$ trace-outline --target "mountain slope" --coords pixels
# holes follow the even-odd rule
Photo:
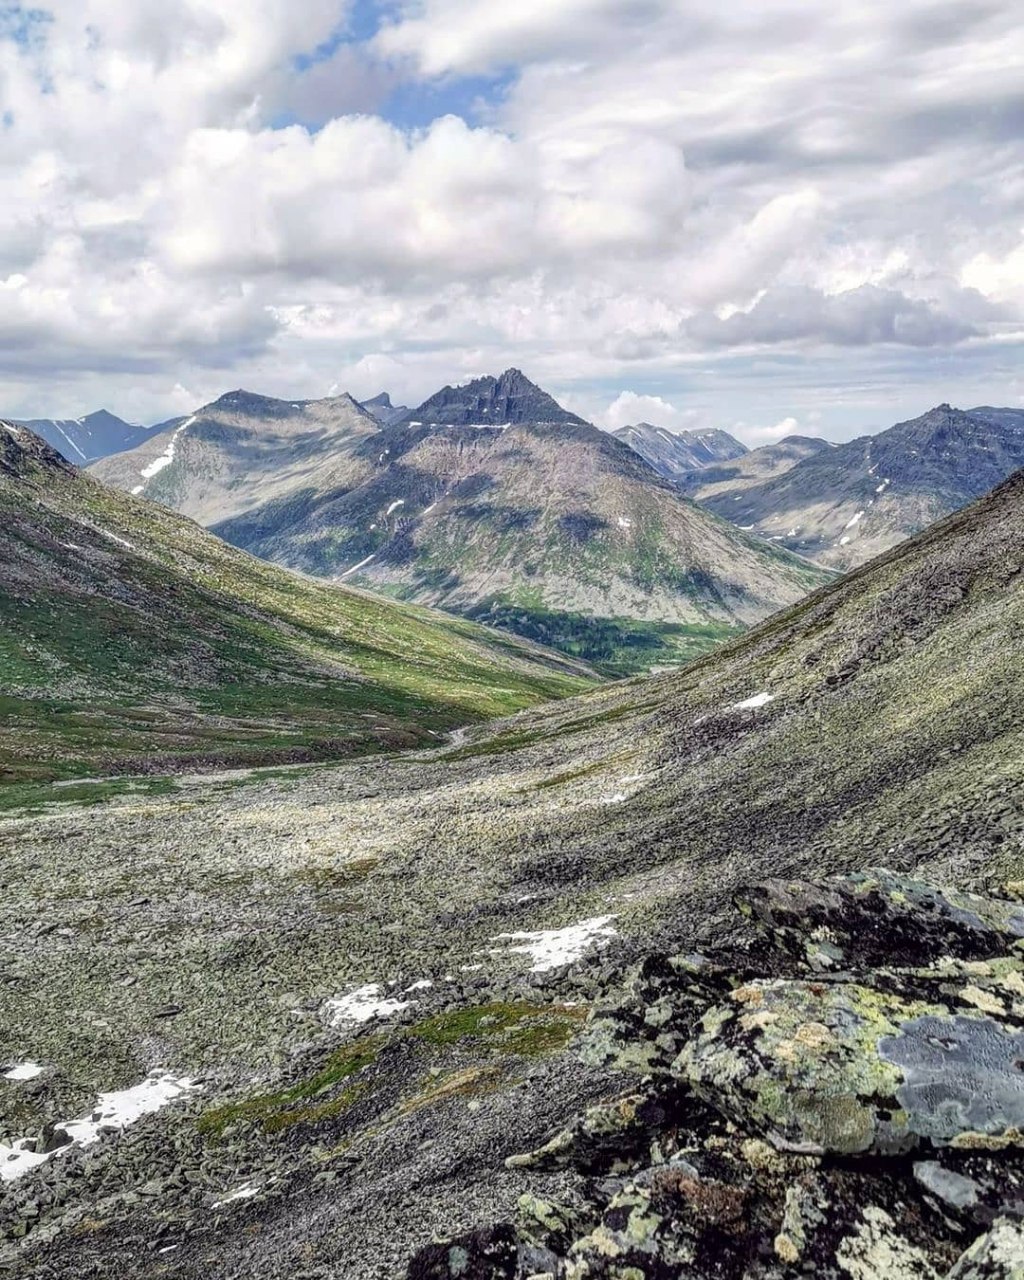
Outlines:
[[[749,452],[746,447],[723,430],[693,430],[674,433],[647,423],[640,424],[620,428],[612,434],[639,454],[664,478],[677,481],[696,471],[742,457]]]
[[[372,473],[373,451],[360,448],[380,435],[380,423],[347,395],[323,400],[286,402],[239,390],[228,394],[146,441],[142,446],[99,462],[91,470],[103,482],[167,505],[209,527],[285,497],[290,499],[360,482]]]
[[[320,496],[315,506],[285,503],[215,526],[218,534],[267,558],[478,618],[623,670],[687,657],[802,595],[825,580],[814,568],[716,521],[685,500],[624,444],[588,425],[530,423],[493,429],[461,427],[397,427],[386,437],[377,474],[363,485]]]
[[[147,428],[127,423],[104,409],[78,419],[68,420],[38,419],[21,421],[17,423],[44,439],[48,444],[76,464],[88,463],[135,447],[146,439],[149,434]]]
[[[792,435],[772,444],[752,450],[730,461],[693,470],[680,477],[678,482],[685,493],[695,501],[706,503],[712,499],[728,500],[747,489],[784,474],[805,459],[832,447],[829,442],[821,438]]]
[[[544,1144],[590,1102],[621,1097],[635,1082],[600,1066],[601,1027],[592,1027],[587,1059],[567,1046],[587,1007],[640,995],[630,966],[643,958],[646,984],[716,981],[702,954],[734,944],[741,977],[764,955],[730,902],[739,888],[770,876],[787,881],[882,864],[982,892],[1024,879],[1020,796],[1024,787],[1024,476],[1017,475],[989,496],[679,673],[617,684],[471,732],[464,744],[414,758],[355,761],[305,777],[266,779],[260,787],[204,788],[0,826],[10,889],[0,902],[0,922],[23,976],[5,991],[6,1052],[61,1066],[31,1094],[0,1094],[10,1133],[38,1133],[47,1120],[83,1112],[98,1089],[131,1084],[149,1070],[156,1033],[166,1066],[204,1079],[202,1088],[139,1132],[69,1157],[52,1199],[36,1173],[8,1190],[6,1220],[16,1225],[15,1275],[131,1274],[171,1238],[180,1280],[224,1280],[249,1273],[284,1280],[314,1263],[325,1276],[391,1280],[429,1240],[513,1216],[520,1200],[564,1203],[579,1190],[572,1168],[506,1167],[506,1158]],[[823,1165],[770,1151],[759,1142],[738,1167],[748,1183],[758,1169],[824,1179]],[[635,1025],[665,1031],[664,1002],[633,998]],[[102,1218],[86,1232],[69,1226],[68,1208],[106,1198]],[[360,995],[380,1016],[330,1024],[331,1011]],[[38,930],[38,904],[62,903],[63,934]],[[125,848],[147,877],[143,904],[125,884]],[[692,1160],[720,1161],[729,1134],[718,1127]],[[155,1168],[166,1171],[159,1217],[149,1207]],[[137,988],[125,999],[123,950],[128,939]],[[986,1154],[974,1149],[934,1156],[971,1162]],[[858,1166],[866,1189],[885,1160]],[[707,1196],[711,1211],[748,1203]],[[935,983],[949,983],[956,962],[949,956]],[[209,1212],[241,1187],[245,1201]]]
[[[138,502],[78,473],[36,436],[6,425],[0,435],[0,697],[8,727],[0,748],[0,777],[6,781],[157,768],[176,760],[211,761],[328,757],[430,740],[451,727],[578,689],[587,683],[587,673],[552,655],[464,623],[294,577],[237,551],[163,508]]]
[[[517,369],[509,369],[496,378],[492,376],[482,377],[458,387],[447,386],[416,408],[408,411],[404,421],[410,425],[471,426],[496,426],[529,423],[560,423],[585,426],[584,420],[565,410],[549,395],[534,384]]]
[[[944,404],[913,420],[901,423],[877,435],[860,438],[806,458],[781,475],[743,489],[739,495],[726,489],[702,498],[704,506],[724,517],[823,564],[842,568],[861,563],[977,497],[1024,464],[1024,411],[986,409],[964,412]]]
[[[626,446],[571,415],[516,370],[434,395],[407,420],[384,427],[348,397],[290,404],[235,391],[139,450],[103,461],[93,469],[102,480],[164,503],[204,524],[226,540],[272,562],[482,619],[623,673],[691,657],[827,580],[819,570],[730,528],[686,501]]]

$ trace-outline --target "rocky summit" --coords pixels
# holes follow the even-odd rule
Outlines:
[[[507,1160],[523,1179],[515,1216],[422,1249],[408,1266],[408,1280],[727,1280],[779,1280],[806,1275],[859,1280],[1010,1280],[1024,1269],[1024,909],[1020,900],[967,895],[882,869],[815,882],[773,880],[738,895],[737,906],[752,927],[734,946],[702,953],[649,955],[636,969],[621,1002],[597,1012],[580,1039],[582,1061],[612,1064],[623,1076],[623,1092],[590,1108],[535,1150]],[[557,1199],[538,1189],[537,1175],[563,1172]]]

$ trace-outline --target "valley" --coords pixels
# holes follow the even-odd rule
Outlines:
[[[0,1091],[4,1131],[10,1137],[85,1111],[98,1092],[130,1086],[158,1067],[197,1084],[173,1105],[99,1145],[60,1154],[6,1189],[4,1262],[12,1276],[160,1274],[293,1276],[318,1267],[372,1280],[401,1274],[413,1249],[511,1213],[522,1194],[556,1199],[572,1191],[571,1172],[504,1168],[503,1158],[542,1144],[575,1110],[621,1091],[623,1081],[570,1049],[577,1024],[643,958],[744,938],[728,899],[742,886],[769,875],[802,876],[880,864],[988,891],[1024,876],[1021,818],[1021,713],[1016,640],[1023,624],[1024,480],[1017,476],[985,499],[677,673],[610,685],[467,733],[441,749],[274,773],[173,779],[166,795],[124,795],[87,809],[52,794],[33,816],[11,813],[0,825],[11,885],[3,931],[11,946],[4,1055],[44,1065],[38,1079]],[[77,858],[54,856],[74,839]]]

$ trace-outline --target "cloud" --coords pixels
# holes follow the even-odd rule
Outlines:
[[[768,345],[809,341],[825,342],[837,346],[863,346],[894,343],[902,345],[925,347],[959,342],[977,333],[973,326],[918,299],[910,299],[895,290],[866,285],[830,296],[807,286],[779,286],[762,294],[748,311],[734,311],[725,318],[713,316],[696,317],[688,326],[692,335],[715,346]]]
[[[618,395],[607,408],[596,416],[599,425],[613,431],[625,426],[646,422],[675,432],[704,425],[702,413],[696,410],[681,410],[672,403],[657,395],[639,394],[632,391],[624,391]]]
[[[736,420],[748,386],[771,408],[742,420],[782,420],[821,370],[843,383],[854,351],[874,362],[855,392],[878,400],[917,384],[928,399],[956,399],[950,370],[967,370],[972,384],[1006,376],[1008,340],[1024,312],[1019,217],[1024,150],[1019,99],[1020,17],[997,0],[858,0],[832,7],[777,0],[731,7],[705,0],[526,0],[503,8],[485,0],[419,0],[391,4],[378,32],[352,34],[367,15],[346,0],[51,0],[46,20],[0,25],[0,276],[5,412],[53,395],[67,412],[100,385],[157,415],[176,384],[203,393],[220,379],[310,395],[345,378],[383,378],[411,400],[439,383],[515,362],[598,411],[620,387],[661,400],[673,424]],[[481,110],[403,128],[391,101],[467,102],[480,90]],[[836,391],[823,413],[850,399]]]

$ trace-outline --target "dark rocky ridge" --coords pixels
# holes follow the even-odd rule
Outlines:
[[[719,488],[696,495],[703,505],[720,516],[820,562],[844,569],[859,564],[979,497],[1024,464],[1024,411],[987,409],[965,412],[946,404],[883,432],[814,452],[796,465],[753,486]]]
[[[518,369],[508,369],[498,377],[486,376],[457,387],[446,386],[418,407],[408,411],[403,422],[427,425],[460,426],[499,426],[524,423],[559,423],[583,425],[584,419],[565,410],[549,395],[534,384]]]
[[[130,424],[105,410],[100,410],[78,419],[63,420],[41,419],[24,420],[17,423],[40,437],[74,463],[82,465],[134,448],[145,440],[151,432],[146,427]]]

